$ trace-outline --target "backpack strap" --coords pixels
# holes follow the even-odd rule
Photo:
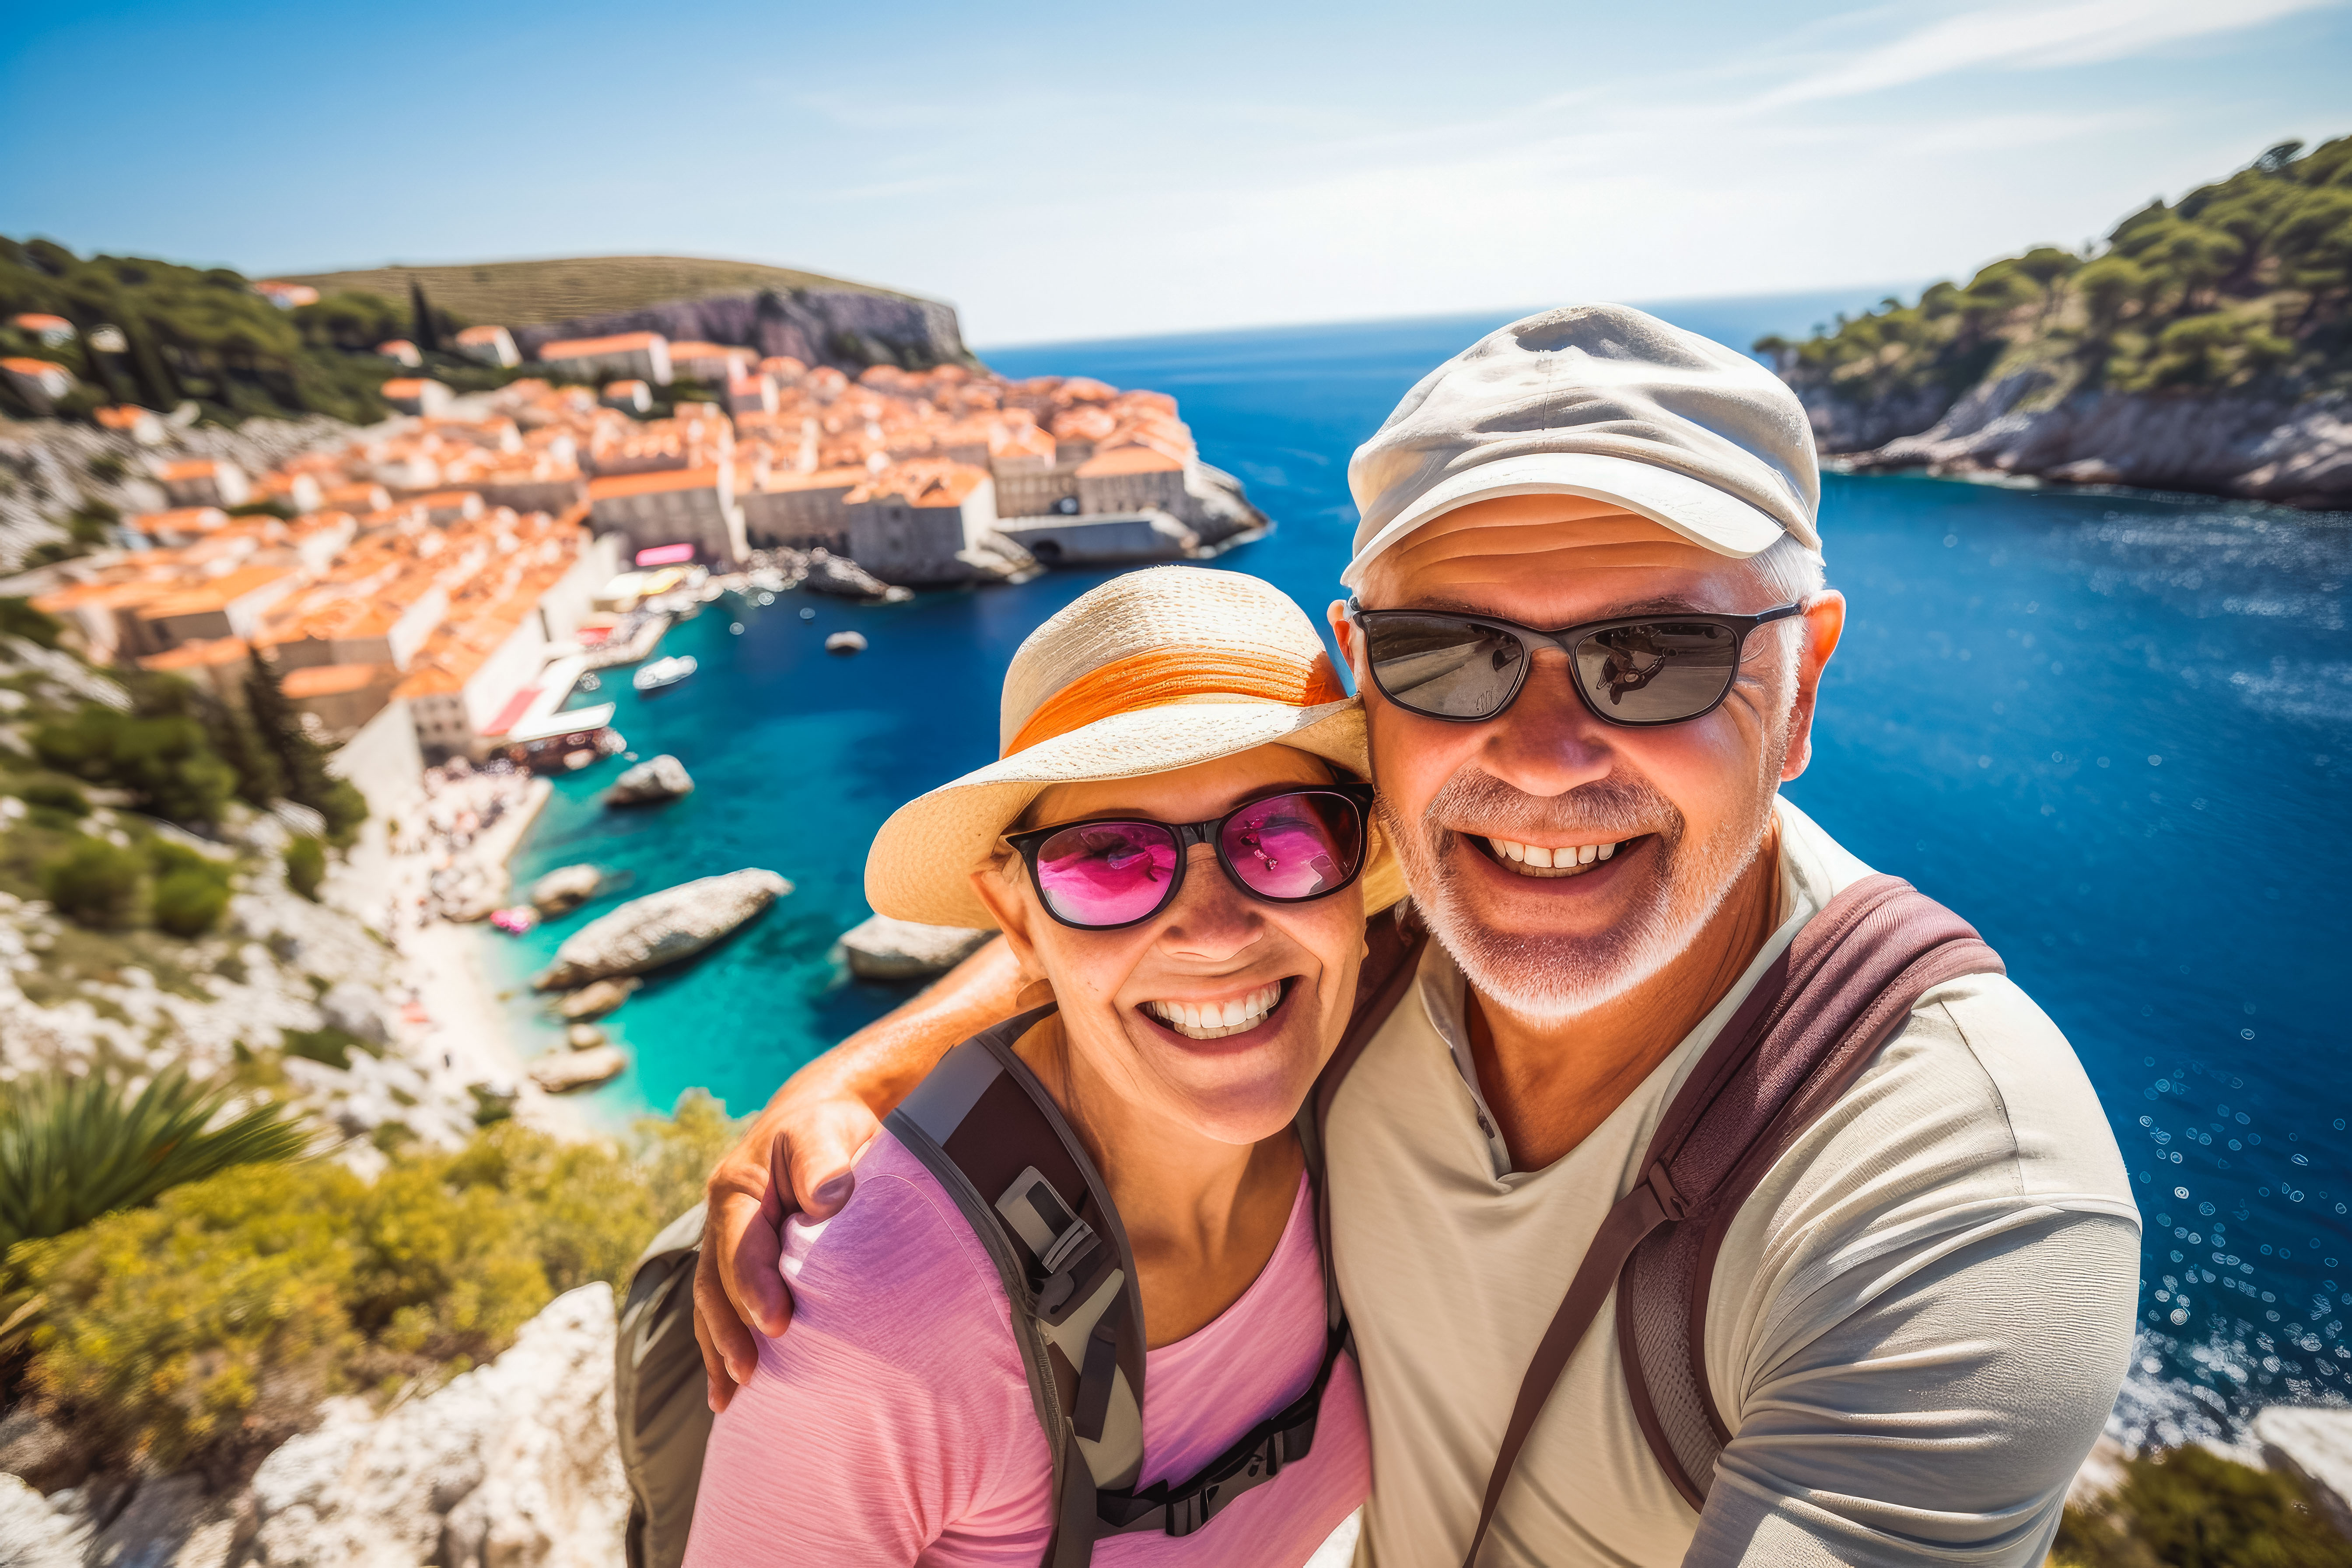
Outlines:
[[[1464,1564],[1473,1567],[1517,1458],[1568,1361],[1612,1289],[1619,1289],[1619,1349],[1638,1418],[1663,1471],[1694,1509],[1703,1507],[1716,1457],[1728,1438],[1705,1379],[1706,1298],[1720,1242],[1742,1203],[1801,1132],[1848,1089],[1929,989],[1967,974],[2005,973],[2000,960],[1970,926],[1897,878],[1874,874],[1849,886],[1807,923],[1764,974],[1686,1078],[1642,1160],[1642,1177],[1604,1219],[1531,1361],[1505,1433]]]
[[[1329,1195],[1324,1177],[1328,1118],[1339,1089],[1362,1052],[1413,984],[1428,938],[1408,900],[1370,918],[1366,928],[1367,952],[1360,964],[1355,1005],[1339,1046],[1324,1067],[1298,1118],[1298,1130],[1317,1201],[1318,1239],[1326,1288],[1328,1322],[1336,1335],[1346,1336],[1346,1327],[1334,1264]]]
[[[1045,1562],[1052,1568],[1076,1568],[1091,1559],[1097,1494],[1134,1486],[1142,1464],[1146,1344],[1140,1296],[1130,1247],[1103,1179],[1043,1086],[1013,1052],[1013,1045],[1055,1009],[1049,1005],[1020,1015],[954,1047],[885,1122],[948,1191],[996,1266],[1012,1304],[1012,1321],[1054,1467],[1056,1527]]]

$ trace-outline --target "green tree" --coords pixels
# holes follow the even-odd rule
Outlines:
[[[301,897],[315,902],[325,874],[326,861],[323,844],[317,838],[305,836],[293,838],[287,847],[284,858],[289,886]]]
[[[36,754],[45,765],[95,784],[130,791],[140,809],[185,825],[217,822],[237,779],[211,750],[199,722],[184,715],[146,718],[90,703],[70,719],[42,723],[32,735]]]
[[[301,714],[283,694],[280,674],[265,659],[255,659],[245,681],[246,707],[264,748],[276,759],[281,773],[285,796],[320,813],[328,824],[329,838],[339,844],[348,843],[368,813],[364,798],[348,781],[336,779],[326,770],[327,750],[312,739],[301,721]]]

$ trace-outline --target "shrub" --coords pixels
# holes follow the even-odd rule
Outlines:
[[[18,794],[28,806],[47,808],[76,820],[88,815],[90,808],[87,797],[71,784],[56,782],[37,782],[23,786]]]
[[[2341,1568],[2352,1560],[2352,1545],[2316,1515],[2303,1487],[2287,1474],[2254,1470],[2192,1445],[2128,1461],[2124,1486],[2104,1510],[2067,1510],[2050,1557],[2055,1568],[2154,1568],[2158,1564],[2179,1564],[2186,1568]]]
[[[154,885],[151,918],[157,928],[173,935],[192,940],[215,931],[226,910],[231,891],[226,880],[198,870],[182,870],[166,875]]]
[[[0,634],[22,637],[44,647],[55,648],[63,629],[62,623],[34,607],[28,599],[21,597],[0,597]]]
[[[47,1303],[32,1339],[31,1386],[46,1405],[66,1407],[100,1445],[170,1470],[242,1432],[265,1444],[292,1432],[319,1397],[336,1384],[336,1365],[358,1347],[344,1306],[358,1263],[349,1216],[364,1194],[363,1183],[337,1165],[247,1167],[174,1190],[153,1208],[111,1215],[68,1237],[26,1248],[18,1257]]]
[[[42,874],[45,893],[58,911],[76,922],[93,929],[119,929],[131,923],[140,886],[142,865],[139,857],[101,839],[78,835],[78,840],[62,857],[50,862]]]
[[[23,1248],[17,1261],[47,1304],[34,1337],[30,1384],[41,1407],[81,1424],[110,1449],[166,1468],[230,1457],[276,1441],[295,1428],[323,1394],[494,1355],[553,1292],[597,1279],[617,1281],[654,1231],[698,1197],[701,1177],[731,1131],[714,1100],[689,1095],[674,1122],[647,1118],[629,1149],[607,1142],[564,1143],[508,1121],[483,1131],[457,1155],[395,1148],[384,1174],[371,1185],[331,1163],[243,1167],[171,1191],[152,1209],[112,1215],[72,1234]]]
[[[314,1030],[281,1030],[282,1049],[286,1054],[346,1070],[350,1068],[352,1051],[355,1048],[370,1054],[380,1054],[358,1037],[338,1027],[329,1026]]]
[[[220,1089],[199,1088],[175,1070],[154,1079],[135,1097],[107,1076],[45,1075],[12,1085],[0,1107],[0,1259],[18,1242],[59,1236],[111,1211],[143,1205],[174,1186],[204,1179],[235,1164],[289,1160],[303,1152],[309,1136],[280,1106],[264,1105],[222,1121],[227,1097]]]
[[[294,838],[284,852],[288,884],[301,897],[315,901],[326,870],[324,847],[319,839],[306,836]]]

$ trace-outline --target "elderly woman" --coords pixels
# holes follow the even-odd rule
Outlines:
[[[1362,726],[1303,613],[1270,585],[1237,574],[1164,567],[1115,578],[1055,616],[1024,642],[1004,681],[1002,758],[904,806],[872,847],[866,889],[877,911],[917,921],[1002,929],[1038,1006],[952,1050],[864,1152],[848,1203],[824,1222],[791,1221],[782,1260],[796,1312],[714,1426],[687,1556],[691,1568],[754,1563],[1301,1564],[1357,1507],[1370,1486],[1362,1395],[1318,1247],[1314,1173],[1299,1110],[1348,1026],[1368,910],[1394,900],[1400,883],[1371,824]]]

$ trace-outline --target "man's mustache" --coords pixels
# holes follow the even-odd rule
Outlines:
[[[1650,833],[1661,835],[1670,847],[1683,837],[1684,817],[1670,801],[1643,779],[1614,774],[1557,795],[1533,795],[1475,767],[1465,767],[1440,788],[1424,813],[1423,828],[1433,847],[1442,848],[1457,831],[1528,840],[1557,835],[1622,840]]]

